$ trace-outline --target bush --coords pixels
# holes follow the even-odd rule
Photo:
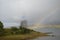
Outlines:
[[[17,34],[15,33],[19,30],[18,29],[17,27],[11,27],[11,33],[13,34]]]
[[[20,27],[21,32],[20,30],[21,34],[26,34],[31,32],[31,30],[21,26]]]

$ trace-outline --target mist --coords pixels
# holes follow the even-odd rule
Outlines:
[[[60,11],[60,0],[0,0],[0,21],[2,21],[3,22],[5,27],[10,26],[19,26],[21,21],[23,20],[27,20],[29,24],[60,24],[60,17],[59,19],[60,15],[59,17]]]

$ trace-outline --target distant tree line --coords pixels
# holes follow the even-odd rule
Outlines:
[[[11,35],[23,34],[27,34],[33,31],[34,30],[31,30],[21,26],[18,27],[20,28],[14,27],[8,28],[4,28],[4,26],[2,22],[0,20],[0,36]]]

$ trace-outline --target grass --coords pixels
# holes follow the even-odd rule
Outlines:
[[[27,40],[32,39],[38,37],[49,36],[47,34],[38,32],[32,32],[29,34],[25,34],[13,35],[6,36],[0,37],[0,40]]]

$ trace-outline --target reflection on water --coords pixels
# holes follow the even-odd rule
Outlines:
[[[60,40],[60,28],[42,28],[40,29],[39,27],[38,29],[34,29],[37,31],[46,33],[47,32],[52,32],[51,36],[52,35],[55,35],[55,37],[50,36],[44,37],[40,37],[32,40]]]

